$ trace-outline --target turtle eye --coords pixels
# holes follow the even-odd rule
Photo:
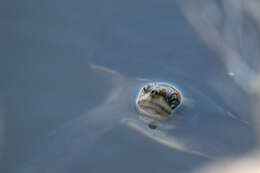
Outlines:
[[[144,88],[143,86],[143,90],[145,93],[148,92],[148,89],[146,85]]]
[[[169,100],[170,102],[176,100],[178,100],[178,95],[175,93],[174,93],[169,96]]]
[[[176,93],[171,94],[168,98],[168,102],[170,105],[172,109],[176,108],[180,103],[178,96]]]
[[[143,87],[143,91],[146,93],[150,91],[152,87],[151,85],[147,85]]]

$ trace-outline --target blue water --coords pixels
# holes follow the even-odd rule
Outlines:
[[[248,141],[241,144],[241,150],[233,154],[239,154],[249,151],[255,144],[251,126],[251,113],[250,109],[248,96],[227,77],[224,66],[208,48],[199,39],[196,33],[186,21],[176,2],[167,0],[159,1],[136,0],[128,1],[113,0],[109,1],[61,1],[57,0],[47,1],[14,1],[0,2],[0,36],[0,81],[0,95],[4,116],[4,143],[3,152],[0,162],[0,172],[11,173],[20,172],[26,168],[33,168],[42,163],[32,162],[37,156],[40,147],[41,152],[49,150],[52,146],[39,146],[46,141],[46,136],[54,132],[66,123],[75,119],[100,103],[109,93],[104,80],[99,79],[90,69],[88,63],[92,62],[115,70],[127,76],[147,78],[157,81],[173,82],[180,86],[191,83],[196,90],[200,90],[224,109],[229,109],[239,117],[249,123],[244,136]],[[209,161],[163,146],[122,125],[118,125],[105,135],[93,146],[87,154],[75,159],[74,164],[63,172],[86,172],[90,173],[101,172],[189,172]],[[46,164],[44,169],[37,170],[38,173],[50,173],[54,170]],[[69,159],[67,155],[64,159],[64,165]],[[223,87],[223,93],[215,90]],[[55,154],[49,157],[55,158]],[[208,105],[198,105],[203,107]]]

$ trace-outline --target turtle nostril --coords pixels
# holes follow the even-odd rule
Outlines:
[[[154,90],[152,90],[151,93],[155,95],[159,94],[158,93],[158,91]]]

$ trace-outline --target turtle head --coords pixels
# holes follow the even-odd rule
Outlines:
[[[158,121],[168,119],[172,112],[181,102],[181,96],[178,90],[171,85],[164,83],[150,83],[146,85],[145,85],[140,91],[137,98],[136,103],[137,108],[141,114],[141,116],[144,116],[156,121]],[[150,129],[154,129],[156,128],[152,128]]]

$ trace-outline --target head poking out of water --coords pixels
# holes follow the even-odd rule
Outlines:
[[[139,93],[136,101],[136,105],[139,112],[141,113],[141,117],[149,120],[152,123],[149,123],[149,127],[153,129],[157,128],[155,122],[165,120],[169,118],[172,113],[172,112],[181,102],[181,95],[179,91],[173,86],[169,84],[165,83],[149,83],[142,88]]]

